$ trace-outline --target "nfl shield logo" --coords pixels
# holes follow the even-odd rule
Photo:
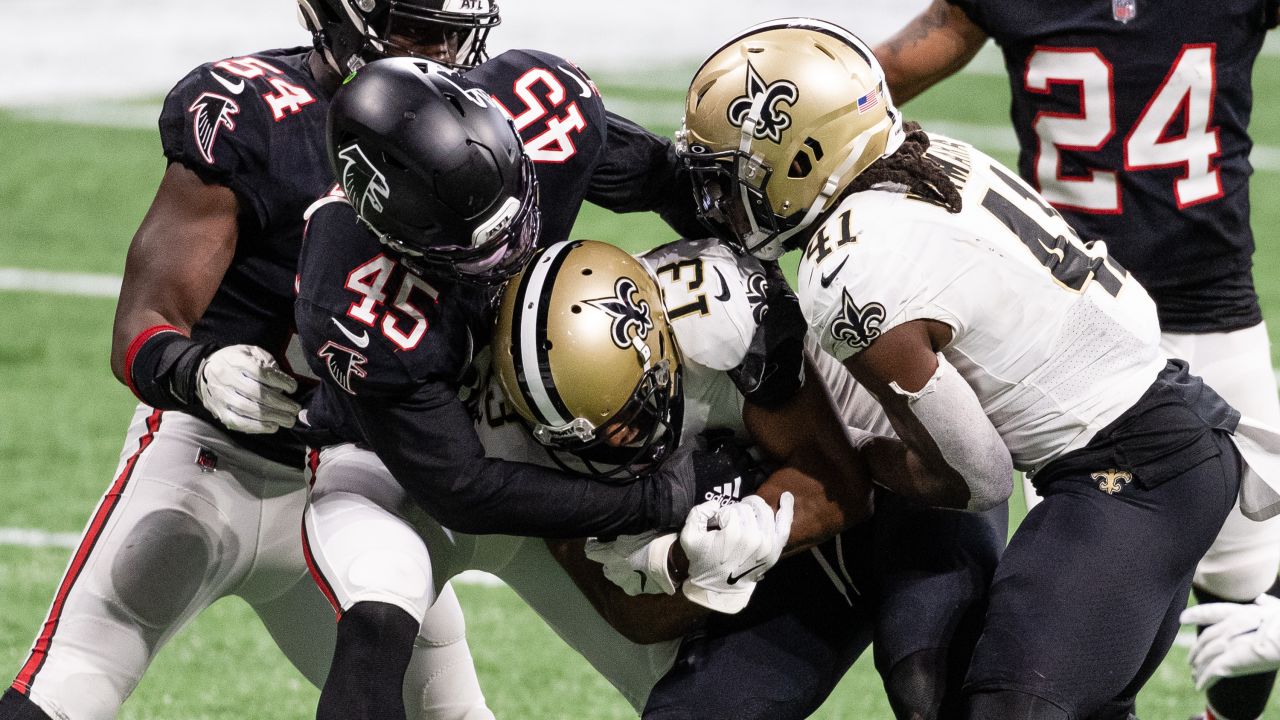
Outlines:
[[[1113,18],[1117,21],[1125,23],[1133,19],[1136,15],[1136,4],[1137,0],[1112,0],[1113,12]]]

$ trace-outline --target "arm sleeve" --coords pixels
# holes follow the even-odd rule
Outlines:
[[[651,529],[672,529],[680,525],[691,501],[664,473],[653,474],[624,485],[613,485],[534,465],[486,458],[467,412],[451,386],[440,382],[426,384],[404,400],[348,397],[362,436],[421,507],[449,529],[475,534],[497,533],[554,538],[632,534]]]
[[[729,371],[729,375],[746,400],[767,409],[774,410],[790,402],[804,382],[804,343],[808,326],[795,295],[777,265],[769,262],[764,269],[764,275],[752,276],[753,286],[747,295],[758,315],[758,323],[748,351],[740,364]]]
[[[692,238],[708,236],[709,232],[697,218],[691,181],[670,140],[658,136],[630,121],[611,112],[607,112],[607,145],[602,160],[592,175],[586,200],[615,212],[655,211],[674,230],[682,236]]]

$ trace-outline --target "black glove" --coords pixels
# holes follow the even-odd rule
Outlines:
[[[727,431],[707,431],[701,436],[700,449],[696,449],[691,453],[695,482],[695,504],[710,500],[718,500],[722,506],[734,503],[755,492],[769,476],[771,469],[751,454],[748,445],[740,441]]]
[[[727,371],[737,388],[748,401],[767,409],[777,409],[791,400],[804,382],[804,339],[808,326],[799,306],[798,300],[776,263],[764,263],[763,287],[755,287],[747,295],[754,304],[757,326],[746,356],[738,366]],[[761,276],[755,274],[756,283]]]

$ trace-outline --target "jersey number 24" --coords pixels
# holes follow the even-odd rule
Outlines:
[[[1118,214],[1123,211],[1117,172],[1089,169],[1087,178],[1070,178],[1060,175],[1060,149],[1097,153],[1116,135],[1113,65],[1095,48],[1038,48],[1028,57],[1024,86],[1029,93],[1049,93],[1055,83],[1078,85],[1080,110],[1077,114],[1040,112],[1032,123],[1039,140],[1034,172],[1042,195],[1055,206],[1099,214]],[[1185,173],[1175,181],[1173,190],[1179,209],[1223,196],[1219,172],[1212,161],[1220,150],[1217,127],[1212,126],[1213,101],[1216,83],[1215,44],[1184,45],[1166,76],[1122,141],[1125,172],[1181,166]],[[1185,134],[1167,138],[1166,132],[1182,114]]]

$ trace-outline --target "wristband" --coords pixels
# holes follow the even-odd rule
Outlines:
[[[180,410],[190,408],[196,401],[196,377],[202,360],[216,349],[212,344],[195,342],[170,325],[149,327],[133,339],[126,354],[124,373],[128,387],[140,400],[155,408],[165,410]]]

